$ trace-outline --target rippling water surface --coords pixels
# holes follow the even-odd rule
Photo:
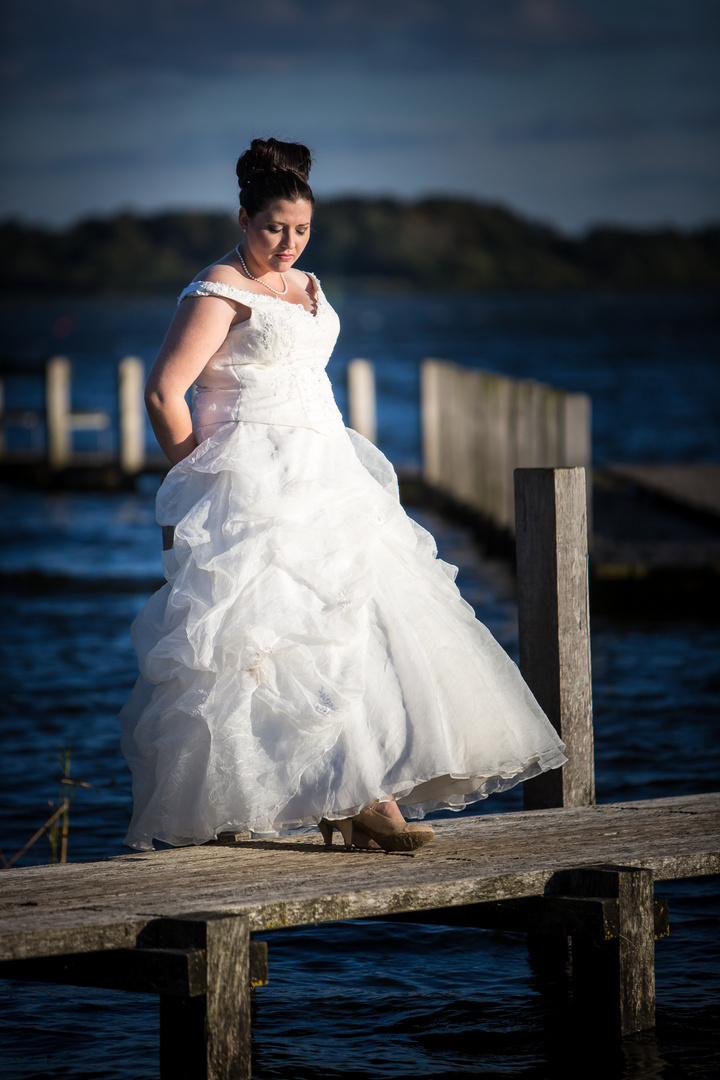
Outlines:
[[[3,798],[0,802],[0,849],[9,857],[42,825],[58,792],[57,747],[71,747],[73,775],[95,785],[76,794],[72,809],[69,858],[87,859],[119,854],[130,808],[130,782],[118,745],[117,713],[135,678],[135,661],[127,631],[132,618],[159,580],[159,541],[151,482],[143,492],[121,495],[0,491],[4,632],[0,637],[4,690],[2,701]],[[403,1080],[467,1076],[553,1078],[578,1075],[568,1024],[568,987],[561,981],[548,986],[530,964],[523,935],[382,923],[340,923],[269,936],[271,984],[258,991],[253,1031],[255,1080],[356,1077]],[[399,462],[417,459],[417,359],[431,353],[593,392],[598,460],[720,460],[716,323],[704,298],[493,297],[434,300],[340,297],[345,327],[338,363],[358,354],[379,360],[382,447]],[[684,620],[594,619],[593,654],[598,801],[613,801],[717,790],[720,771],[718,729],[720,626],[687,613]],[[72,988],[0,983],[3,1076],[11,1080],[39,1078],[150,1080],[159,1076],[156,998]],[[601,1040],[592,1051],[605,1075],[633,1080],[710,1080],[720,1074],[716,1032],[720,1027],[717,879],[659,884],[670,900],[671,936],[656,946],[657,1030],[612,1049]],[[11,349],[66,351],[79,359],[78,406],[97,407],[112,388],[112,359],[129,352],[151,357],[173,304],[160,302],[53,304],[0,313]],[[469,534],[422,511],[414,515],[437,536],[441,557],[460,565],[460,589],[505,648],[517,655],[514,582],[506,564],[480,559]],[[474,814],[520,809],[522,792],[518,788],[470,809]],[[70,312],[76,328],[68,341],[52,341],[57,318]],[[22,862],[48,861],[48,844],[41,840]]]

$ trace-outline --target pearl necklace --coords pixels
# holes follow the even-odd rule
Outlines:
[[[240,249],[240,245],[238,244],[235,250],[240,260],[243,269],[247,277],[259,283],[278,295],[285,295],[288,291],[288,286],[284,273],[279,273],[284,285],[284,289],[280,290],[276,289],[260,279],[254,276],[249,272]]]

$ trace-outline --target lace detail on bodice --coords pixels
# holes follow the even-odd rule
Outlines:
[[[181,293],[178,303],[190,296],[219,296],[237,301],[250,309],[250,318],[230,327],[225,340],[197,378],[193,412],[194,426],[199,439],[206,437],[207,429],[230,420],[309,427],[322,431],[336,430],[341,420],[325,370],[339,331],[338,317],[324,296],[318,279],[313,276],[316,292],[315,315],[301,304],[289,303],[276,296],[267,296],[220,282],[198,281],[192,283]]]
[[[247,304],[246,299],[275,302],[284,304],[292,308],[299,308],[313,319],[317,315],[300,303],[291,303],[275,295],[257,293],[251,290],[243,289],[222,282],[208,281],[202,280],[190,283],[181,293],[178,298],[178,305],[185,299],[192,296],[219,296],[236,301],[252,308],[255,304]],[[308,274],[315,286],[316,292],[316,303],[319,303],[321,291],[319,278],[312,274]]]

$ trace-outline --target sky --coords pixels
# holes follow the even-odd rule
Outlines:
[[[61,225],[89,216],[177,209],[237,210],[234,162],[253,137],[273,135],[306,143],[314,153],[313,188],[320,198],[355,193],[409,198],[446,192],[501,204],[575,234],[599,223],[696,227],[720,219],[720,0],[206,0],[0,0],[0,218]]]

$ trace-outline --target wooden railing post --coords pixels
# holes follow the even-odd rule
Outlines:
[[[71,368],[68,358],[57,356],[48,361],[46,369],[46,411],[48,463],[51,469],[61,469],[68,465],[71,457],[70,398]]]
[[[423,477],[430,485],[439,485],[442,479],[441,470],[441,423],[440,410],[442,361],[428,358],[422,362],[421,373],[421,418],[423,453]]]
[[[588,582],[587,512],[584,468],[519,469],[515,470],[515,508],[520,667],[525,680],[567,747],[568,764],[524,783],[525,809],[592,805],[595,797]]]
[[[353,359],[347,366],[347,379],[349,414],[350,427],[375,444],[377,437],[376,405],[374,371],[372,363],[363,359]]]
[[[119,451],[120,466],[123,472],[129,474],[137,473],[143,468],[145,461],[145,413],[143,401],[144,375],[144,367],[142,361],[135,357],[126,357],[120,363],[118,369]]]

